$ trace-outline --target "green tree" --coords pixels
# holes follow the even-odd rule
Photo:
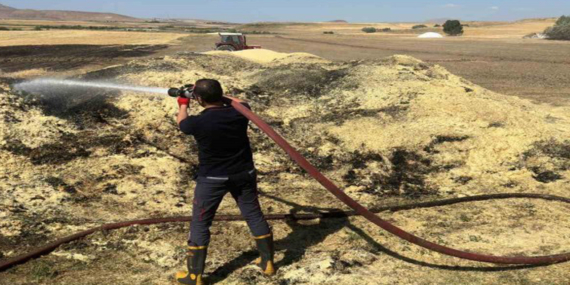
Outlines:
[[[547,28],[544,32],[546,35],[548,39],[555,40],[570,40],[570,16],[561,16],[557,21],[555,25],[555,26]]]
[[[458,36],[463,34],[463,27],[460,22],[461,21],[455,20],[450,20],[446,21],[444,25],[443,25],[445,33],[451,36]]]
[[[362,31],[366,33],[373,33],[377,32],[376,28],[372,27],[366,27],[362,28]]]
[[[570,40],[570,25],[563,25],[561,26],[556,26],[548,28],[545,32],[546,35],[548,39],[555,40]]]
[[[413,29],[418,29],[427,28],[427,26],[425,25],[416,25],[411,28]]]
[[[563,26],[570,25],[570,16],[564,16],[565,15],[561,16],[558,20],[557,19],[556,26]]]

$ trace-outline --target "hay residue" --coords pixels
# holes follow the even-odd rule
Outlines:
[[[249,101],[254,111],[260,115],[305,156],[358,202],[371,207],[402,201],[409,202],[432,197],[453,197],[487,193],[530,192],[567,196],[570,183],[570,122],[568,107],[555,108],[492,92],[454,75],[439,66],[432,66],[409,56],[396,56],[373,62],[332,63],[307,54],[286,54],[265,50],[251,50],[231,53],[213,52],[207,55],[190,55],[138,61],[85,75],[89,78],[122,80],[147,86],[165,87],[182,85],[204,77],[220,79],[228,93]],[[181,134],[175,124],[176,102],[170,97],[131,93],[99,95],[69,104],[57,112],[31,97],[21,98],[10,92],[0,92],[0,198],[1,256],[13,256],[51,240],[92,225],[119,220],[189,214],[197,162],[195,140]],[[477,280],[478,284],[496,284],[487,274],[437,269],[409,270],[413,265],[383,253],[383,245],[421,262],[455,264],[459,261],[419,249],[388,236],[360,218],[305,223],[273,223],[279,257],[284,263],[277,278],[280,283],[328,283],[361,284],[360,276],[371,284],[414,283],[420,275],[438,274],[443,283]],[[386,214],[394,222],[434,241],[474,251],[483,249],[496,255],[543,254],[559,253],[570,233],[569,223],[565,205],[520,201],[499,201]],[[128,228],[108,234],[103,232],[85,241],[61,249],[57,255],[44,257],[65,268],[67,259],[86,263],[84,271],[62,269],[57,284],[72,284],[80,276],[92,276],[89,263],[97,262],[97,272],[125,284],[139,284],[141,276],[127,276],[115,267],[128,263],[149,280],[166,280],[182,262],[187,224]],[[260,180],[262,206],[265,213],[307,212],[336,210],[346,208],[294,164],[277,146],[253,126],[250,134]],[[274,284],[248,267],[248,255],[239,256],[253,246],[244,223],[215,224],[209,270],[220,268],[230,276],[219,284],[245,283]],[[220,205],[219,214],[238,214],[235,204],[229,197]],[[246,264],[238,269],[227,269],[236,260]],[[193,103],[190,110],[194,115],[202,109]],[[22,275],[7,274],[7,280],[15,280]],[[549,225],[551,219],[559,221],[557,226]]]
[[[249,50],[245,50],[232,52],[224,51],[213,51],[207,52],[204,54],[214,55],[229,56],[233,56],[244,59],[250,61],[262,64],[272,64],[277,65],[295,63],[325,63],[329,61],[314,55],[307,53],[297,52],[299,53],[282,53],[269,50],[265,49],[251,49]]]

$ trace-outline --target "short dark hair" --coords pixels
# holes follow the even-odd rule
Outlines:
[[[213,103],[221,101],[223,96],[223,90],[219,81],[212,79],[199,79],[195,84],[194,93],[198,96],[204,101],[208,103]]]

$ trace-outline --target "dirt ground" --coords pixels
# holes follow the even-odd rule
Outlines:
[[[286,34],[288,35],[252,35],[248,37],[251,44],[260,45],[267,49],[283,52],[307,52],[333,61],[372,60],[398,54],[410,55],[427,62],[443,66],[452,72],[488,89],[504,94],[526,98],[538,103],[544,103],[556,105],[564,105],[570,103],[570,86],[566,83],[570,81],[570,43],[555,41],[512,39],[458,38],[434,39],[419,39],[401,36],[335,35],[324,35],[320,34],[306,35]],[[181,39],[182,45],[171,48],[175,52],[192,50],[201,51],[212,50],[212,43],[216,41],[216,36],[200,36]]]
[[[85,74],[83,78],[117,80],[152,86],[175,86],[204,77],[221,79],[226,90],[251,102],[254,109],[354,198],[368,207],[487,193],[526,192],[565,195],[570,188],[569,119],[566,107],[539,106],[515,97],[496,94],[449,73],[442,67],[428,65],[411,57],[401,56],[359,63],[334,63],[305,53],[282,55],[267,51],[255,51],[236,54],[189,55],[133,61],[128,64]],[[148,217],[183,215],[189,212],[196,160],[194,141],[179,134],[173,121],[176,106],[170,98],[142,94],[95,92],[87,90],[45,90],[41,97],[22,98],[4,91],[0,182],[4,190],[0,247],[3,257],[15,256],[47,241],[105,222]],[[302,222],[274,222],[279,273],[275,278],[263,278],[251,263],[256,255],[246,227],[242,222],[215,223],[207,272],[217,284],[406,284],[563,284],[568,278],[568,263],[545,267],[499,267],[458,260],[423,250],[386,234],[359,217],[344,219]],[[98,234],[63,247],[49,255],[2,273],[3,284],[96,284],[104,274],[107,284],[171,284],[173,273],[181,267],[187,224],[136,227]],[[507,255],[560,253],[566,250],[570,229],[560,225],[568,225],[568,205],[524,200],[507,200],[380,214],[385,218],[428,239],[469,250]],[[251,133],[260,180],[261,199],[265,213],[310,212],[346,209],[290,161],[275,145],[254,128]],[[230,198],[221,205],[220,214],[237,214],[236,208]]]
[[[205,77],[219,79],[229,93],[249,101],[256,111],[350,196],[369,207],[492,193],[540,193],[567,196],[570,190],[570,125],[568,92],[566,43],[504,39],[449,39],[420,42],[410,37],[341,35],[331,37],[283,34],[249,37],[251,43],[294,54],[281,54],[265,50],[234,53],[192,54],[211,49],[213,36],[193,35],[168,42],[165,48],[116,46],[50,46],[26,56],[31,47],[2,47],[0,92],[0,259],[15,256],[52,240],[103,223],[131,219],[189,214],[197,162],[195,142],[178,131],[174,121],[176,105],[173,99],[157,95],[77,89],[67,90],[48,88],[41,94],[16,95],[10,84],[26,78],[63,75],[90,80],[110,80],[157,87],[177,86]],[[568,284],[569,263],[541,267],[521,266],[498,266],[460,260],[424,250],[392,236],[359,217],[330,220],[272,222],[276,238],[278,275],[272,278],[263,277],[251,262],[256,258],[255,247],[244,222],[215,223],[206,272],[215,284]],[[173,274],[182,268],[188,225],[183,223],[152,226],[139,226],[97,234],[61,247],[51,254],[0,273],[0,284],[101,284],[130,284],[174,284]],[[466,250],[502,255],[545,255],[570,251],[569,204],[519,199],[458,204],[451,206],[378,214],[383,218],[428,240]],[[265,213],[304,213],[347,209],[294,164],[254,126],[250,133],[259,175],[262,206]],[[548,81],[529,94],[517,93],[530,77]],[[239,213],[229,197],[221,205],[219,214]],[[520,71],[526,65],[534,74]],[[84,60],[80,53],[93,55]],[[71,65],[58,68],[63,61]]]
[[[333,61],[372,60],[398,54],[410,55],[426,62],[442,65],[453,73],[495,92],[530,99],[535,102],[559,105],[569,104],[570,88],[566,83],[570,81],[570,44],[566,42],[522,39],[525,34],[540,32],[554,23],[556,19],[532,19],[512,23],[490,22],[469,22],[463,37],[439,39],[416,39],[417,34],[424,30],[409,30],[415,23],[394,24],[390,23],[346,24],[340,23],[298,24],[282,24],[276,23],[244,25],[240,29],[247,31],[267,31],[277,35],[248,35],[250,44],[261,45],[267,49],[283,52],[307,52]],[[24,45],[21,49],[36,49],[37,35],[41,37],[43,44],[60,45],[60,50],[72,49],[69,55],[74,56],[76,50],[87,45],[126,45],[123,50],[142,45],[158,45],[149,56],[161,56],[192,52],[202,52],[212,50],[217,39],[215,35],[125,32],[87,31],[14,31],[0,33],[5,39],[1,45]],[[140,54],[135,48],[132,57],[115,57],[113,61],[106,61],[90,67],[100,59],[96,58],[90,62],[85,58],[71,59],[72,62],[84,62],[78,73],[124,63]],[[391,27],[395,32],[389,33],[363,34],[360,29],[367,26],[373,26],[378,28]],[[21,78],[51,75],[50,67],[12,76]],[[34,58],[25,60],[32,66],[44,66],[41,56],[36,64]],[[0,65],[0,72],[10,68],[12,64],[5,59]],[[92,48],[88,47],[83,54],[93,54]],[[11,22],[6,23],[25,25],[26,21]],[[324,35],[323,31],[334,31],[335,35]],[[69,23],[88,25],[101,23]],[[28,25],[39,23],[29,20]],[[53,57],[60,58],[56,51]]]
[[[504,94],[530,99],[535,102],[557,105],[565,105],[570,103],[570,64],[570,44],[565,42],[552,42],[541,40],[503,39],[453,39],[421,40],[405,37],[373,37],[357,35],[310,36],[290,35],[272,35],[268,36],[252,35],[248,37],[251,44],[261,45],[265,48],[282,52],[304,52],[314,54],[333,61],[372,60],[396,54],[408,54],[429,63],[441,65],[452,72],[486,88]],[[0,47],[0,70],[7,72],[34,70],[30,73],[12,74],[8,77],[24,78],[50,75],[54,69],[60,74],[64,68],[72,73],[73,68],[86,69],[97,69],[111,65],[124,63],[135,57],[145,56],[152,57],[191,52],[202,52],[211,50],[218,37],[210,35],[187,35],[164,45],[94,45],[69,45]]]
[[[526,98],[538,103],[559,104],[569,104],[570,88],[566,82],[570,82],[570,42],[521,39],[526,34],[540,32],[554,23],[556,19],[531,19],[512,23],[490,22],[469,22],[470,27],[465,27],[465,34],[459,38],[429,39],[416,39],[417,34],[425,32],[417,29],[408,35],[404,29],[409,28],[415,23],[403,24],[378,23],[372,24],[349,24],[327,23],[307,25],[274,25],[265,28],[269,31],[274,31],[283,34],[274,36],[250,36],[250,41],[272,50],[283,52],[306,52],[335,61],[372,60],[397,54],[406,54],[430,63],[441,65],[453,73],[495,92]],[[390,33],[363,34],[360,29],[366,26],[373,26],[379,28],[390,27],[396,32]],[[333,31],[335,35],[324,35],[322,31]],[[210,48],[206,44],[201,48]],[[255,26],[252,30],[262,28]]]
[[[570,44],[566,42],[550,42],[542,40],[452,38],[429,40],[421,40],[413,38],[389,37],[372,37],[352,35],[308,36],[287,35],[283,36],[252,38],[252,42],[276,51],[287,52],[308,52],[332,60],[371,60],[396,54],[404,54],[413,56],[427,62],[441,65],[456,74],[496,92],[530,99],[536,102],[555,104],[567,104],[570,97],[570,88],[566,82],[570,82]]]
[[[136,45],[140,44],[153,45],[166,44],[184,36],[183,34],[167,33],[138,32],[105,31],[61,30],[52,30],[48,31],[0,31],[0,46],[18,46],[41,45],[75,45],[79,44],[86,45]]]
[[[130,58],[146,56],[153,54],[157,51],[168,47],[165,45],[50,45],[46,46],[18,46],[0,47],[0,64],[5,77],[24,77],[32,71],[42,70],[46,73],[51,72],[55,73],[62,72],[94,64],[104,66],[112,65],[125,58]],[[39,76],[44,74],[33,74],[34,77]]]

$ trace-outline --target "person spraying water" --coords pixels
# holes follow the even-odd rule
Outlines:
[[[256,262],[266,275],[275,275],[273,234],[262,212],[258,198],[257,185],[257,176],[247,131],[249,120],[231,105],[232,99],[224,97],[221,85],[216,79],[200,79],[193,85],[186,85],[180,88],[172,88],[167,92],[170,96],[178,98],[179,111],[177,121],[181,131],[194,137],[198,145],[199,169],[196,175],[196,187],[194,193],[188,248],[187,271],[177,272],[176,279],[183,284],[204,284],[203,274],[210,237],[210,229],[217,210],[224,196],[229,192],[235,200],[254,237],[261,257]],[[196,102],[205,109],[200,114],[193,116],[187,115],[191,100]],[[237,99],[233,100],[250,109],[248,104]]]
[[[165,94],[177,98],[179,108],[177,123],[183,133],[194,136],[198,144],[199,170],[195,178],[196,184],[193,201],[191,226],[188,243],[187,271],[177,272],[176,279],[183,284],[205,284],[203,275],[208,246],[210,242],[210,229],[217,210],[224,196],[229,192],[235,200],[254,237],[261,256],[256,262],[267,276],[275,274],[273,237],[269,225],[264,217],[259,203],[257,189],[257,177],[247,131],[249,120],[231,106],[232,99],[223,96],[223,91],[220,83],[212,79],[202,79],[193,84],[185,85],[179,88],[163,88],[134,86],[105,82],[88,82],[76,80],[38,79],[21,83],[15,86],[16,90],[40,94],[48,88],[90,88],[131,91],[148,93]],[[191,100],[205,108],[199,115],[189,117],[188,112]],[[249,109],[249,104],[233,98]]]

